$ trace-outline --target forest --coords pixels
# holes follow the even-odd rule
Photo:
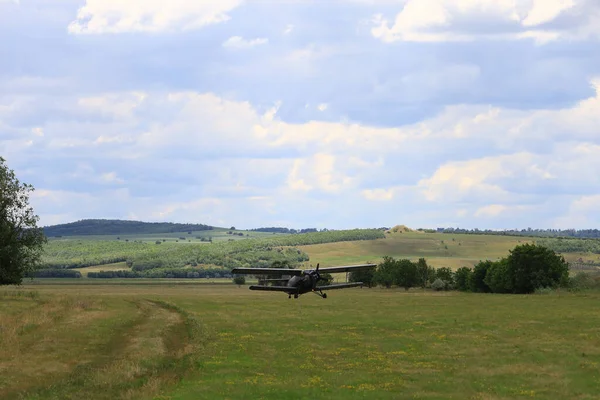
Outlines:
[[[158,223],[153,223],[137,221],[121,220],[86,219],[70,223],[44,227],[43,229],[46,236],[51,237],[99,235],[116,235],[139,234],[151,234],[213,230],[212,226],[201,224]]]

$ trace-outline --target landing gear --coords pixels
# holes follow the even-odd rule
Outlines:
[[[327,294],[325,293],[323,293],[322,298],[325,299],[327,298]]]
[[[296,299],[300,296],[298,294],[294,294],[294,298]]]
[[[314,293],[319,296],[323,298],[324,299],[328,298],[327,297],[327,294],[326,293],[314,291],[313,293]]]

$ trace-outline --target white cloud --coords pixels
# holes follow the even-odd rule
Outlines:
[[[230,18],[227,13],[242,4],[243,0],[198,0],[194,1],[184,0],[172,0],[168,1],[156,0],[86,0],[85,5],[78,10],[76,19],[67,27],[70,34],[96,34],[134,32],[153,32],[190,30],[226,21]]]
[[[372,35],[386,42],[403,41],[426,42],[457,41],[468,41],[478,39],[511,39],[534,38],[539,44],[562,38],[581,39],[593,36],[600,37],[600,4],[593,0],[407,0],[401,12],[397,14],[392,24],[379,14],[374,17]],[[571,18],[573,23],[568,30],[552,23],[564,16]]]
[[[223,47],[229,48],[242,49],[255,47],[261,45],[267,44],[269,39],[265,38],[245,39],[239,36],[233,36],[228,39],[223,43]]]
[[[327,110],[328,106],[328,104],[324,103],[322,103],[317,106],[317,109],[322,112]]]
[[[134,110],[142,104],[147,95],[142,92],[131,92],[129,93],[114,93],[104,94],[99,96],[85,97],[78,99],[78,106],[85,110],[105,115],[109,115],[115,117],[124,118],[132,116]]]

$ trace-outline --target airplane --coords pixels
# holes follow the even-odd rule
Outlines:
[[[279,282],[283,283],[283,285],[270,286],[266,285],[250,285],[249,290],[272,291],[277,291],[287,293],[289,299],[293,296],[296,300],[300,295],[307,293],[312,292],[326,300],[327,294],[322,292],[325,290],[341,289],[362,286],[364,282],[359,282],[318,286],[317,283],[322,280],[321,273],[334,273],[349,272],[355,270],[376,267],[376,264],[366,264],[349,266],[329,267],[319,269],[319,263],[315,269],[309,269],[305,270],[301,269],[265,268],[234,268],[231,272],[235,274],[274,275],[292,275],[292,278],[267,279],[264,281]]]

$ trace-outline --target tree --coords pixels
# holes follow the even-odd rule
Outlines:
[[[454,275],[454,279],[456,284],[456,288],[460,291],[470,291],[470,285],[472,274],[471,268],[465,267],[461,267],[456,271]]]
[[[474,266],[473,272],[471,276],[470,285],[471,291],[477,293],[488,293],[492,291],[485,281],[486,276],[488,271],[494,263],[493,261],[487,260],[485,261],[481,261]]]
[[[506,260],[508,273],[512,282],[512,288],[514,293],[533,293],[536,289],[543,288],[555,288],[561,286],[566,286],[568,282],[568,264],[562,256],[557,255],[554,251],[542,246],[531,244],[518,245],[512,250]]]
[[[417,285],[419,280],[417,268],[418,268],[416,263],[414,263],[407,259],[403,259],[396,262],[395,282],[398,286],[403,287],[407,290],[416,285]]]
[[[383,261],[379,264],[375,273],[375,282],[386,287],[386,288],[390,288],[394,283],[394,274],[396,267],[396,262],[394,258],[388,256],[384,256]]]
[[[21,285],[23,277],[29,276],[33,277],[40,264],[43,247],[47,240],[42,229],[37,227],[38,217],[29,205],[29,193],[34,190],[33,186],[22,183],[17,179],[13,171],[9,169],[5,162],[4,158],[0,157],[0,285]]]
[[[348,278],[349,282],[363,282],[366,286],[370,288],[375,285],[375,269],[371,268],[366,268],[350,272]]]
[[[245,277],[242,275],[238,275],[233,278],[233,282],[239,286],[245,284]]]

